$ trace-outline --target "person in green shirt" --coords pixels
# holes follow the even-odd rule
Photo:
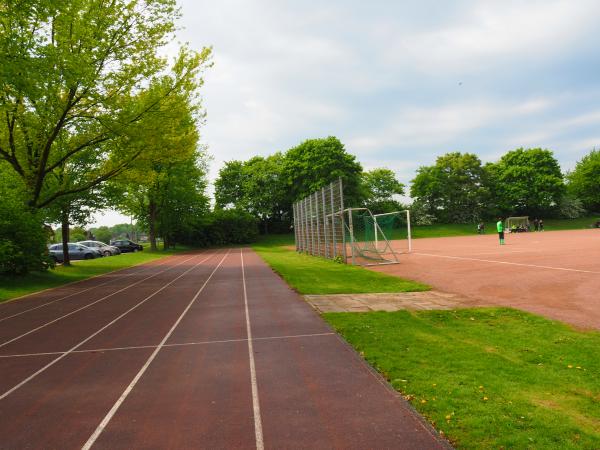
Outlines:
[[[505,244],[504,239],[504,226],[502,218],[498,218],[497,226],[497,230],[498,232],[500,245],[504,245]]]

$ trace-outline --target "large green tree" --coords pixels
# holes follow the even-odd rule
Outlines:
[[[394,195],[403,195],[405,186],[397,180],[395,173],[391,170],[386,168],[377,168],[362,174],[363,195],[365,196],[364,205],[374,213],[384,213],[396,211],[402,208],[402,205],[394,199]]]
[[[575,169],[567,175],[568,185],[567,185],[569,193],[581,200],[584,208],[591,212],[600,212],[600,151],[594,149],[587,155],[582,158],[576,165]]]
[[[361,187],[361,181],[362,167],[354,155],[347,152],[343,144],[335,137],[331,136],[327,138],[307,140],[286,152],[282,173],[282,177],[285,181],[290,204],[295,201],[305,197],[340,177],[342,178],[347,206],[357,206],[361,204],[363,195]]]
[[[26,186],[27,202],[32,207],[45,207],[61,197],[84,192],[118,174],[143,152],[144,148],[135,144],[145,129],[140,125],[144,117],[154,111],[169,98],[197,82],[198,73],[211,52],[206,50],[199,54],[186,50],[181,51],[174,65],[171,76],[163,77],[168,62],[160,56],[160,49],[171,40],[178,12],[174,0],[86,0],[56,1],[52,0],[18,1],[9,0],[0,9],[0,110],[0,158],[7,161]],[[53,172],[86,162],[81,168],[84,175],[66,184],[52,183]]]
[[[486,167],[492,181],[492,189],[494,200],[502,213],[509,215],[529,215],[538,216],[554,214],[565,192],[565,185],[559,164],[550,150],[537,148],[531,149],[520,148],[507,153],[496,163],[487,165]]]
[[[475,154],[454,152],[443,155],[437,158],[435,165],[431,166],[423,166],[418,169],[416,177],[411,182],[411,196],[421,210],[435,217],[438,221],[463,223],[476,221],[487,215],[490,208],[487,175],[480,160]]]

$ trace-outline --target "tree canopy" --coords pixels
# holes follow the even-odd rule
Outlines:
[[[581,200],[584,208],[591,212],[600,212],[600,151],[594,149],[587,155],[582,158],[576,165],[575,169],[567,175],[569,193]]]
[[[399,202],[394,199],[394,195],[403,195],[405,186],[397,180],[395,173],[391,170],[386,168],[378,168],[362,173],[362,185],[364,198],[364,205],[376,214],[396,211],[404,208]]]

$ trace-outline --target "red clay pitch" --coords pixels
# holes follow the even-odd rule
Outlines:
[[[0,448],[305,448],[443,448],[447,446],[380,377],[323,322],[320,317],[248,248],[180,255],[0,305]]]
[[[411,254],[400,255],[400,264],[376,267],[375,270],[426,283],[438,289],[470,298],[474,307],[495,305],[515,307],[569,323],[579,327],[600,329],[600,230],[581,230],[506,234],[506,245],[499,246],[497,235],[491,234],[465,237],[418,239],[413,241],[413,250]],[[395,242],[393,246],[405,246],[404,243]]]

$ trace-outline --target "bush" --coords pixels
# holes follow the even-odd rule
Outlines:
[[[40,213],[25,207],[21,194],[7,178],[7,174],[0,172],[0,274],[23,274],[29,271],[46,270],[51,262],[46,248],[47,236]]]
[[[246,212],[234,209],[230,210],[224,210],[218,209],[205,216],[188,238],[188,242],[182,242],[184,243],[205,246],[210,246],[232,244],[246,244],[256,241],[258,237],[258,224],[256,218]]]

